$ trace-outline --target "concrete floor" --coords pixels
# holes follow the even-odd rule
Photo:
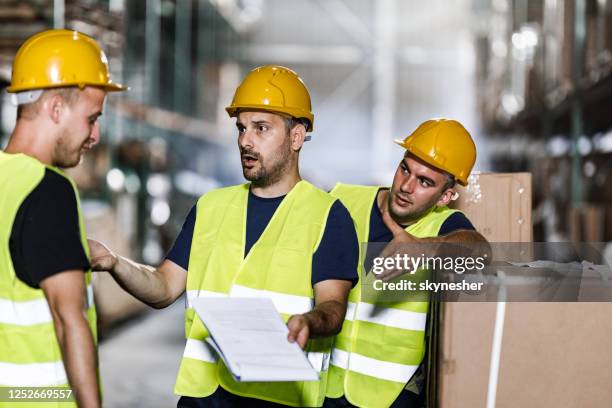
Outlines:
[[[102,341],[99,348],[99,354],[104,393],[104,408],[163,408],[176,407],[177,397],[173,393],[174,384],[184,346],[184,326],[183,322],[184,300],[180,299],[174,305],[162,310],[148,310],[144,316],[119,328],[108,338]]]

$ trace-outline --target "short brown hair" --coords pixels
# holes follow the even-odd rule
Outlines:
[[[456,180],[454,176],[447,172],[443,171],[442,171],[446,178],[445,184],[444,185],[442,191],[444,191],[455,186],[456,182]]]
[[[36,101],[18,106],[17,111],[17,119],[33,119],[38,114],[41,102],[46,97],[51,97],[58,94],[66,104],[70,106],[74,105],[78,99],[80,94],[80,89],[77,87],[61,87],[59,88],[53,88],[44,90],[41,96]]]
[[[297,125],[300,124],[304,126],[306,130],[309,128],[309,124],[307,119],[303,118],[297,119],[297,118],[281,115],[282,118],[285,124],[285,127],[288,133],[292,129]]]

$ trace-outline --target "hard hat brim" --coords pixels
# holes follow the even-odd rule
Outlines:
[[[63,83],[61,84],[53,84],[45,86],[38,86],[34,87],[24,86],[10,86],[6,88],[6,92],[10,93],[14,93],[39,89],[67,88],[68,87],[77,87],[82,89],[88,86],[101,88],[108,92],[119,92],[128,91],[130,88],[127,86],[121,84],[111,83],[102,84],[76,83]]]
[[[395,143],[400,146],[406,148],[405,143],[404,145],[404,140],[398,139],[394,139],[394,143]]]
[[[230,117],[237,117],[239,111],[259,111],[278,114],[279,115],[291,118],[292,117],[298,119],[304,118],[304,119],[308,120],[308,126],[306,130],[308,133],[313,131],[313,118],[306,116],[294,109],[277,108],[271,107],[268,105],[246,104],[240,105],[231,105],[224,108]]]
[[[127,85],[111,83],[101,87],[105,89],[109,92],[120,92],[127,91],[130,89]],[[91,86],[95,86],[97,85],[93,85]]]

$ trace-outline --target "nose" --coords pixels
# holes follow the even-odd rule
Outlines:
[[[239,136],[238,139],[238,143],[240,148],[244,149],[253,148],[254,146],[254,139],[252,135],[252,133],[249,129],[245,129]]]
[[[96,145],[100,140],[100,127],[98,122],[96,122],[93,127],[91,132],[89,138],[91,142],[91,146]]]
[[[400,190],[405,193],[411,194],[414,190],[416,185],[416,177],[412,174],[410,174],[407,178],[406,177],[400,186]]]

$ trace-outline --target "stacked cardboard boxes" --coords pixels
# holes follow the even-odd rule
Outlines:
[[[437,331],[437,390],[429,392],[428,406],[450,408],[509,407],[609,407],[612,400],[612,356],[609,339],[612,335],[612,303],[460,303],[441,304]],[[529,173],[511,174],[481,174],[471,180],[470,186],[463,190],[456,205],[465,212],[475,225],[492,242],[525,242],[531,240],[531,181]]]

